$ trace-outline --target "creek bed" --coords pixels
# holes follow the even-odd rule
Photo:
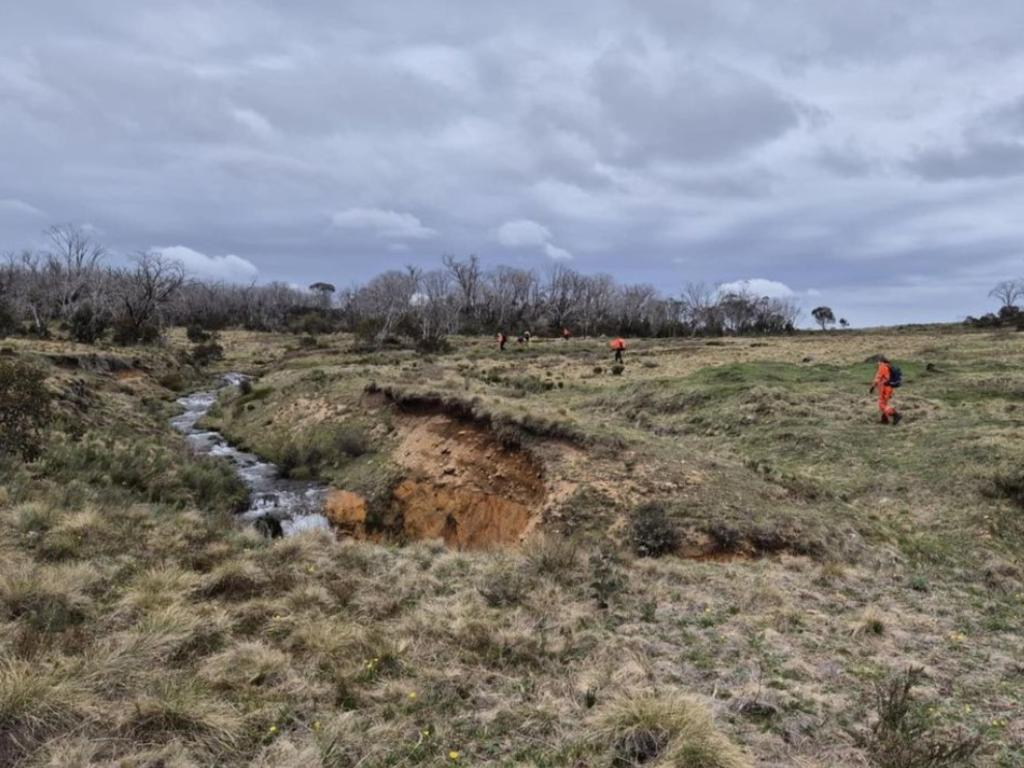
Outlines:
[[[220,432],[199,428],[198,423],[207,413],[216,401],[220,390],[228,386],[237,386],[249,377],[239,373],[229,373],[224,376],[219,388],[195,392],[177,400],[184,410],[170,422],[175,429],[184,434],[191,449],[198,454],[220,457],[228,460],[249,491],[248,507],[239,515],[270,535],[290,535],[312,528],[327,528],[329,523],[322,513],[327,487],[315,482],[297,481],[283,478],[278,467],[251,453],[243,451],[230,444]]]

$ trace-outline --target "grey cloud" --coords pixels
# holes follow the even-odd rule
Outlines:
[[[595,65],[593,74],[595,90],[602,102],[605,120],[618,128],[618,154],[633,162],[640,158],[669,158],[680,161],[703,162],[715,161],[779,137],[799,124],[799,109],[769,85],[746,73],[714,61],[696,62],[683,56],[640,49],[617,50],[604,55]]]
[[[936,148],[922,151],[908,163],[908,167],[914,172],[927,179],[940,181],[953,179],[996,178],[1018,176],[1024,174],[1024,143],[1004,141],[979,141],[969,145],[963,149]]]

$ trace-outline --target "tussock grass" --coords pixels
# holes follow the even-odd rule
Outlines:
[[[611,764],[622,768],[645,765],[678,768],[748,768],[752,765],[742,752],[716,730],[710,714],[704,706],[682,696],[646,695],[613,702],[600,710],[588,736],[611,760]]]
[[[93,717],[97,714],[89,699],[76,680],[61,674],[55,666],[8,657],[0,657],[0,763],[14,764],[42,740],[73,725],[83,717]]]

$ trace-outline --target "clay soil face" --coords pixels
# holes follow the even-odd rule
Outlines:
[[[545,495],[542,468],[528,453],[504,448],[486,427],[456,420],[444,415],[403,415],[396,422],[403,437],[395,455],[395,461],[409,473],[395,490],[394,501],[402,519],[404,536],[412,539],[441,538],[448,544],[460,548],[479,549],[516,543],[537,517]]]
[[[546,494],[541,464],[527,452],[504,447],[486,427],[439,414],[417,415],[401,414],[394,421],[401,437],[393,459],[404,471],[404,477],[395,487],[389,521],[382,536],[366,529],[366,503],[354,494],[344,491],[335,492],[328,500],[327,514],[337,526],[357,537],[378,538],[396,537],[403,540],[442,539],[449,546],[460,549],[486,549],[516,544],[538,519]]]

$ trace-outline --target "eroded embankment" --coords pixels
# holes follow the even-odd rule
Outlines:
[[[392,458],[402,473],[392,489],[386,510],[374,513],[364,499],[349,491],[334,491],[327,496],[326,514],[336,527],[357,538],[399,541],[441,538],[447,545],[462,549],[485,549],[517,543],[537,522],[547,494],[542,465],[529,451],[502,442],[489,427],[462,414],[452,415],[441,407],[422,406],[397,408],[392,422],[399,436]]]

